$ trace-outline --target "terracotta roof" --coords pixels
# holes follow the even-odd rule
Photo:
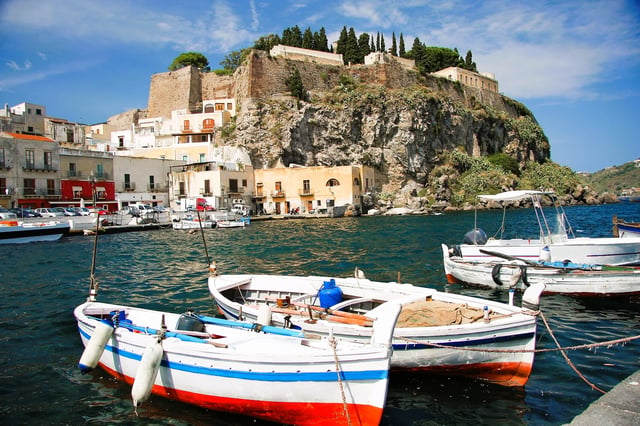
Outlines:
[[[42,136],[33,135],[17,133],[8,132],[4,132],[4,134],[8,135],[16,139],[29,140],[34,140],[50,142],[55,142],[55,141],[49,138]]]

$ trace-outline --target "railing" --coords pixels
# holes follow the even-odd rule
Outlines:
[[[168,189],[168,185],[164,184],[159,184],[155,183],[153,184],[147,184],[147,191],[150,192],[166,192]]]
[[[274,198],[282,198],[286,196],[286,195],[285,191],[279,190],[281,191],[275,190],[271,192],[271,197]]]
[[[312,196],[314,195],[314,191],[310,188],[300,188],[298,191],[298,195],[301,196]]]
[[[132,192],[136,190],[136,186],[135,183],[123,183],[123,192]]]

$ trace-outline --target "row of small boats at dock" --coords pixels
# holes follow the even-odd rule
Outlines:
[[[506,386],[525,386],[530,376],[535,358],[540,300],[545,293],[620,296],[640,293],[640,238],[574,238],[563,211],[556,207],[555,223],[545,216],[543,197],[553,197],[552,193],[536,191],[515,191],[480,198],[486,202],[519,203],[529,199],[541,228],[539,240],[511,240],[489,237],[475,226],[460,245],[441,245],[447,280],[507,289],[508,303],[456,294],[407,283],[371,281],[357,267],[352,277],[306,276],[251,274],[219,274],[214,261],[210,262],[207,282],[218,316],[209,316],[186,310],[180,313],[156,311],[121,304],[98,301],[98,287],[92,264],[89,298],[73,310],[84,349],[78,365],[83,374],[99,367],[114,377],[131,385],[131,400],[136,412],[153,394],[213,410],[234,413],[283,424],[326,424],[377,425],[383,416],[390,374],[399,371],[468,377]],[[179,222],[193,221],[193,228],[204,232],[206,218],[196,216]]]

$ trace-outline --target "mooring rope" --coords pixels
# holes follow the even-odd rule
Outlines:
[[[593,389],[605,394],[606,392],[598,387],[587,379],[574,365],[566,354],[565,350],[563,350],[556,338],[543,313],[541,311],[540,315],[550,335],[567,363],[582,380],[586,383]]]
[[[352,424],[350,418],[346,397],[344,389],[344,385],[342,381],[339,362],[337,354],[337,340],[333,337],[329,342],[333,350],[335,364],[336,366],[336,371],[340,388],[341,395],[343,403],[344,412],[347,420],[347,424],[350,425]]]

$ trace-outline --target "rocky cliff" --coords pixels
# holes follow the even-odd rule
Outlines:
[[[270,57],[263,53],[253,53],[235,75],[236,96],[241,106],[233,124],[222,132],[224,144],[237,144],[248,149],[255,167],[287,166],[292,163],[310,166],[361,164],[372,166],[377,172],[378,192],[386,193],[416,192],[423,188],[430,193],[429,177],[433,169],[446,163],[447,153],[460,149],[474,158],[502,152],[517,160],[521,166],[530,161],[542,162],[550,156],[549,143],[530,112],[521,104],[497,93],[469,87],[438,77],[424,77],[395,63],[364,66],[339,67]],[[305,89],[309,92],[308,102],[291,97],[284,81],[298,68]]]

